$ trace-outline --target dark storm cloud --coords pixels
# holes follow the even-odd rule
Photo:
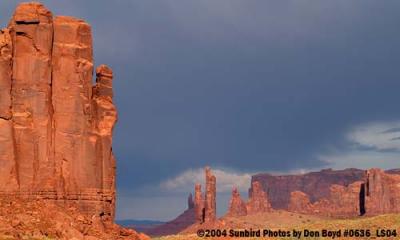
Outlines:
[[[400,73],[398,69],[400,61],[399,1],[357,1],[339,0],[335,1],[285,0],[270,1],[260,0],[239,1],[235,0],[217,1],[212,0],[192,1],[145,0],[87,1],[43,1],[55,14],[72,15],[85,19],[93,25],[96,64],[105,63],[111,65],[115,72],[115,91],[119,114],[119,122],[116,129],[114,147],[118,160],[118,187],[123,195],[125,190],[133,191],[146,184],[157,184],[164,179],[172,177],[188,168],[195,168],[209,165],[245,171],[287,171],[298,168],[316,168],[326,166],[316,155],[327,151],[332,147],[346,147],[343,136],[352,126],[368,121],[400,119],[400,111],[396,111],[400,98]],[[16,2],[2,1],[0,11],[2,23],[7,22]]]

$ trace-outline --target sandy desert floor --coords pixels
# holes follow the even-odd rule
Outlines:
[[[227,237],[201,238],[196,236],[196,234],[185,234],[155,238],[155,240],[181,240],[216,239],[224,240],[237,239],[244,239],[248,240],[263,239],[400,239],[400,214],[391,214],[372,217],[359,217],[351,219],[336,219],[322,218],[311,216],[296,214],[283,211],[279,211],[266,215],[256,215],[237,218],[231,218],[223,219],[228,229],[232,228],[236,230],[243,229],[264,229],[266,228],[274,230],[278,230],[278,229],[291,231],[294,229],[303,231],[306,229],[312,231],[317,231],[321,233],[323,229],[330,230],[341,230],[341,236],[333,238],[331,237],[305,237],[303,236],[299,238],[291,236],[292,237],[274,237],[270,238],[266,237],[257,237],[243,238]],[[344,237],[344,229],[353,230],[369,230],[371,234],[369,237]],[[377,237],[377,230],[391,230],[384,235],[380,232],[381,237]],[[393,236],[395,230],[397,235],[398,236]]]

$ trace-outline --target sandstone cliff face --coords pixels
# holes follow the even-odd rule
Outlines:
[[[332,185],[330,188],[330,194],[326,197],[319,200],[311,204],[309,198],[304,192],[292,192],[289,207],[289,211],[308,214],[314,214],[338,217],[344,217],[364,215],[375,215],[393,213],[400,213],[400,176],[396,170],[390,170],[386,172],[380,169],[371,169],[366,171],[365,178],[363,181],[357,181],[345,187],[340,185]]]
[[[16,195],[28,198],[41,198],[62,205],[76,205],[84,214],[101,216],[106,220],[112,220],[114,216],[115,192],[115,161],[112,151],[112,131],[117,118],[116,110],[112,100],[112,70],[103,64],[96,69],[96,85],[92,87],[93,69],[92,38],[90,26],[85,21],[69,17],[56,17],[40,3],[25,3],[18,6],[7,28],[0,31],[0,181],[6,184],[0,184],[0,192],[4,195]]]
[[[308,195],[300,191],[296,191],[291,193],[291,197],[288,209],[289,211],[294,212],[306,214],[313,214],[326,216],[339,217],[348,217],[357,216],[361,215],[360,204],[360,192],[362,185],[362,181],[358,181],[353,183],[346,187],[339,185],[332,185],[329,190],[330,190],[330,194],[325,198],[320,199],[317,202],[311,203]]]
[[[302,213],[311,213],[313,212],[312,205],[308,196],[304,193],[300,191],[293,191],[295,192],[291,192],[289,205],[288,206],[288,211]]]
[[[247,215],[247,211],[246,204],[242,199],[239,192],[237,188],[233,188],[232,193],[231,199],[229,205],[227,216],[235,217],[239,216],[243,216]]]
[[[276,176],[268,174],[257,174],[252,177],[252,182],[256,181],[261,183],[263,190],[267,193],[272,206],[275,209],[287,209],[290,201],[290,192],[299,191],[303,192],[309,196],[311,202],[315,202],[321,199],[329,196],[331,185],[335,184],[343,186],[347,186],[352,183],[358,181],[362,181],[364,177],[365,171],[358,169],[333,170],[329,169],[326,169],[318,172],[312,172],[305,174]]]
[[[386,173],[380,169],[371,169],[367,171],[364,187],[365,187],[364,195],[365,207],[365,213],[368,215],[374,215],[392,213],[400,213],[400,175],[390,174]]]
[[[267,194],[262,188],[262,186],[260,182],[254,181],[256,182],[252,182],[252,186],[249,192],[249,199],[247,203],[247,213],[250,214],[255,214],[259,213],[272,211],[272,208]]]

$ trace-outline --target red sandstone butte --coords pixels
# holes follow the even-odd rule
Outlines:
[[[112,131],[117,118],[117,113],[112,98],[112,85],[113,73],[109,67],[102,65],[96,69],[96,85],[92,86],[93,73],[94,69],[91,26],[82,20],[70,17],[56,17],[40,3],[23,3],[18,6],[7,28],[0,31],[0,182],[0,195],[16,195],[24,198],[43,199],[65,206],[72,204],[77,205],[81,211],[89,216],[96,215],[105,220],[114,220],[115,198],[115,161],[112,151]]]
[[[232,191],[232,195],[230,200],[229,207],[228,211],[227,216],[232,217],[244,216],[247,215],[247,211],[246,204],[241,197],[239,192],[237,188],[235,186]]]
[[[250,190],[249,191],[249,199],[247,203],[247,213],[250,214],[255,214],[264,212],[268,212],[272,211],[272,208],[270,203],[268,197],[267,193],[263,190],[260,182],[254,181]]]

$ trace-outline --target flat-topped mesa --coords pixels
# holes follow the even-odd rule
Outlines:
[[[117,113],[113,101],[112,83],[113,73],[109,67],[102,65],[96,69],[96,85],[92,86],[93,74],[93,53],[91,27],[85,21],[71,17],[56,17],[40,3],[22,3],[17,7],[8,27],[0,32],[0,166],[1,194],[14,195],[30,198],[42,198],[64,206],[75,205],[85,214],[102,216],[106,221],[114,219],[115,189],[115,160],[112,151],[112,132],[117,119]]]
[[[272,208],[270,202],[269,202],[267,193],[263,190],[261,183],[257,181],[253,181],[255,182],[252,182],[252,186],[249,192],[249,199],[247,203],[247,213],[250,214],[255,214],[264,212],[268,212],[272,211]]]
[[[227,216],[232,217],[243,216],[247,215],[247,211],[246,204],[242,199],[238,190],[235,186],[232,191],[232,194],[230,202],[228,211]]]

